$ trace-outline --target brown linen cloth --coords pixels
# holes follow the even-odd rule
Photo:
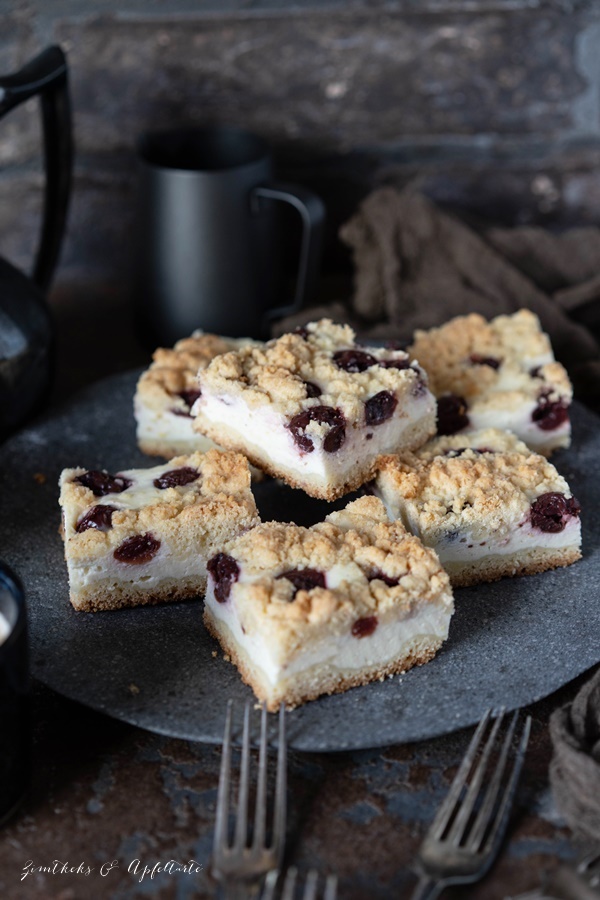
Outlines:
[[[550,768],[550,780],[557,807],[572,829],[580,836],[591,840],[600,846],[600,668],[593,677],[579,692],[572,703],[557,710],[551,715],[550,730],[554,753]]]
[[[410,187],[400,192],[388,186],[376,190],[365,199],[353,217],[340,229],[340,237],[352,250],[355,266],[355,293],[348,306],[339,303],[310,310],[279,325],[278,331],[324,315],[350,322],[364,337],[410,340],[415,329],[439,325],[453,317],[476,311],[489,318],[526,307],[536,312],[552,342],[557,357],[567,366],[580,399],[600,409],[600,347],[591,332],[568,316],[573,309],[600,297],[600,230],[595,228],[575,229],[557,237],[538,228],[492,229],[481,235],[448,214]]]

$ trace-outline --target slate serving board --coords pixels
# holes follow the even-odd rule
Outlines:
[[[57,482],[61,468],[78,465],[114,471],[153,463],[136,448],[131,402],[138,372],[129,372],[99,382],[0,447],[0,557],[16,569],[24,582],[29,609],[33,675],[56,691],[96,709],[146,729],[176,737],[216,743],[221,741],[227,699],[232,698],[238,707],[253,694],[241,682],[234,667],[213,653],[218,646],[203,630],[201,601],[96,614],[76,613],[69,604],[67,579],[60,536]],[[287,714],[290,745],[305,751],[334,751],[373,747],[434,737],[474,723],[489,706],[513,709],[540,699],[600,661],[600,477],[600,418],[575,404],[573,449],[557,454],[554,460],[583,505],[584,559],[571,568],[456,591],[456,610],[447,642],[433,662],[395,678],[315,701]],[[332,507],[269,480],[255,489],[262,516],[308,524],[321,520]]]

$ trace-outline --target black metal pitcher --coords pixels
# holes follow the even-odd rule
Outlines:
[[[50,390],[53,365],[54,332],[50,313],[45,299],[58,259],[65,227],[71,184],[73,148],[66,58],[59,46],[50,46],[16,73],[0,77],[0,117],[35,95],[40,95],[46,178],[41,236],[32,274],[28,277],[4,259],[0,258],[0,442],[42,406]]]

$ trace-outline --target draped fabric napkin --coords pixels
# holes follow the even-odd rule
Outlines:
[[[587,327],[575,320],[582,308],[597,312],[600,327],[600,228],[574,229],[558,236],[538,228],[492,229],[477,231],[448,214],[415,190],[383,187],[370,194],[340,231],[341,240],[351,248],[355,266],[353,296],[347,305],[338,303],[313,309],[280,325],[287,327],[324,315],[350,322],[363,337],[410,340],[415,328],[431,328],[453,317],[476,311],[489,318],[526,307],[538,314],[543,328],[550,335],[556,355],[568,369],[580,399],[600,409],[600,346]]]
[[[593,677],[579,692],[573,702],[555,711],[550,719],[550,731],[554,752],[550,768],[550,780],[557,807],[572,829],[579,835],[600,845],[600,668]]]

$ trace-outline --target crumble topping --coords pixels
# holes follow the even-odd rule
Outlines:
[[[206,453],[198,453],[174,458],[165,464],[147,469],[126,470],[119,474],[132,483],[124,491],[99,494],[74,480],[90,471],[82,468],[65,469],[60,479],[64,534],[70,558],[82,559],[102,554],[121,544],[125,535],[151,533],[159,536],[166,532],[177,541],[179,536],[184,547],[187,531],[193,522],[196,530],[199,520],[203,520],[206,533],[225,531],[224,539],[229,539],[228,527],[238,527],[242,522],[249,528],[259,521],[253,496],[250,489],[250,472],[246,458],[240,454],[211,450]],[[90,509],[97,506],[114,507],[108,529],[93,527],[80,532],[76,532],[77,525]],[[153,481],[168,473],[182,469],[198,471],[198,477],[187,484],[155,489]]]
[[[448,578],[434,553],[406,531],[400,522],[390,522],[381,501],[374,497],[363,497],[310,528],[274,522],[262,524],[229,543],[224,550],[239,565],[239,580],[231,586],[231,591],[242,626],[249,631],[255,628],[268,632],[279,646],[297,647],[308,636],[316,640],[325,622],[329,633],[346,633],[349,621],[400,610],[407,617],[427,603],[452,605]],[[291,570],[310,570],[336,582],[336,586],[299,589],[283,575]]]
[[[544,457],[531,452],[511,451],[496,453],[478,453],[472,449],[467,449],[458,456],[439,456],[419,458],[416,454],[382,457],[376,484],[389,507],[400,506],[400,512],[409,522],[412,530],[427,534],[437,540],[454,531],[467,531],[476,539],[486,537],[491,532],[500,539],[528,517],[532,501],[546,493],[555,491],[572,497],[566,481]]]
[[[479,313],[455,318],[440,327],[427,331],[417,330],[409,353],[418,359],[428,373],[430,388],[437,397],[450,393],[463,397],[472,411],[488,408],[517,409],[524,401],[537,399],[543,390],[549,402],[561,400],[571,402],[572,388],[564,367],[554,359],[549,338],[541,329],[537,315],[524,309],[512,315],[502,315],[488,322]]]
[[[146,406],[157,408],[167,405],[186,414],[189,410],[189,406],[179,394],[186,392],[194,393],[198,391],[197,379],[198,371],[206,368],[213,359],[221,354],[229,352],[247,343],[253,344],[258,342],[223,337],[198,331],[179,341],[171,348],[159,348],[154,352],[152,364],[140,377],[137,387],[137,391]]]
[[[416,364],[411,369],[409,355],[401,351],[355,345],[355,333],[349,326],[334,324],[329,318],[308,324],[300,333],[287,334],[262,346],[246,346],[215,358],[206,369],[199,372],[199,385],[214,394],[229,397],[243,396],[243,401],[251,408],[273,405],[283,415],[289,417],[316,406],[326,406],[342,410],[348,419],[362,421],[365,401],[382,391],[390,391],[400,398],[411,391],[423,390],[426,377]],[[335,355],[352,350],[356,356],[371,357],[373,362],[365,367],[362,358],[357,365],[352,357],[336,363]],[[317,436],[327,429],[322,423],[311,422],[307,430]]]
[[[530,455],[531,451],[524,442],[520,440],[511,432],[493,428],[488,428],[469,432],[436,437],[430,440],[414,453],[420,460],[430,460],[438,456],[457,456],[468,449],[476,450],[480,453],[489,451],[502,453],[515,452]]]

